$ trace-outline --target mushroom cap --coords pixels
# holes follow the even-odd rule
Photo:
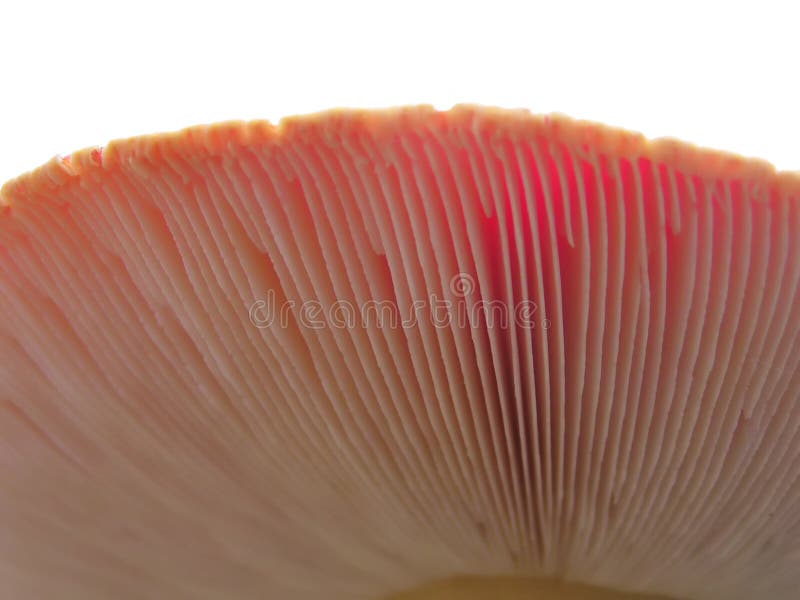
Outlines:
[[[639,593],[701,599],[795,598],[800,585],[800,174],[776,171],[764,162],[552,115],[470,106],[443,111],[420,106],[386,110],[339,110],[269,122],[225,123],[118,141],[54,160],[4,185],[0,194],[0,589],[10,598],[228,598],[335,599],[380,598],[457,575],[553,578]]]

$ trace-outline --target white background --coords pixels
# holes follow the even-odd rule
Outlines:
[[[279,117],[339,106],[371,107],[424,102],[443,109],[460,102],[474,102],[544,112],[554,111],[641,131],[652,138],[666,135],[766,159],[783,169],[800,169],[800,29],[791,2],[778,3],[544,2],[342,2],[214,3],[82,2],[38,3],[2,2],[0,29],[0,183],[53,157],[114,138],[175,129],[219,120]]]

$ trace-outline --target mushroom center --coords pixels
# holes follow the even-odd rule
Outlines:
[[[594,587],[576,583],[568,583],[555,579],[509,576],[461,576],[428,584],[392,597],[388,600],[638,600],[665,600],[664,596],[623,592],[607,588]]]

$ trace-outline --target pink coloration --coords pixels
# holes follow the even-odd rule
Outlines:
[[[793,598],[800,583],[800,340],[800,178],[754,161],[557,117],[470,107],[441,112],[419,107],[392,111],[337,111],[280,123],[232,123],[122,141],[57,160],[4,186],[0,200],[0,408],[0,589],[11,598],[376,598],[450,575],[517,573],[557,577],[626,590],[690,598]],[[498,327],[487,310],[469,322],[308,326],[304,308],[380,304],[407,316],[434,297],[449,303],[451,318],[484,302],[502,310],[533,305],[531,321]],[[267,296],[286,310],[269,326],[263,326]]]

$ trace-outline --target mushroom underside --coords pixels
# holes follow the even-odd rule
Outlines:
[[[410,600],[621,597],[611,592],[694,599],[794,598],[800,586],[800,178],[752,160],[554,116],[464,106],[443,112],[424,107],[385,111],[335,111],[280,123],[234,123],[124,140],[54,161],[3,186],[0,205],[0,596],[10,598],[241,598]]]

